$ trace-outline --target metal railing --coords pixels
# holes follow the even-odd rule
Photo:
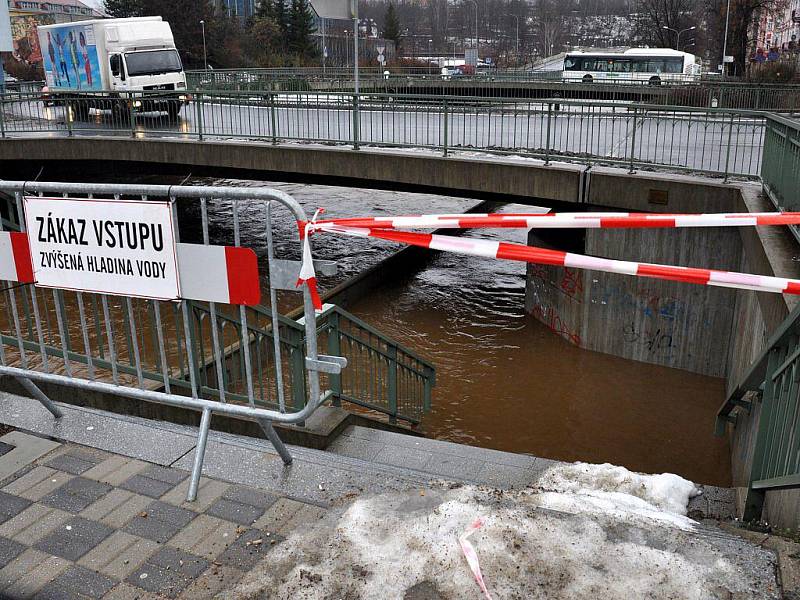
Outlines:
[[[253,347],[246,307],[224,308],[208,302],[206,321],[192,317],[193,303],[187,300],[172,302],[53,289],[45,290],[33,285],[6,284],[0,299],[6,302],[0,313],[0,374],[15,377],[58,418],[61,412],[32,382],[40,382],[199,411],[202,415],[188,499],[192,500],[196,495],[212,413],[256,421],[287,465],[292,459],[271,423],[299,423],[308,418],[327,397],[320,393],[320,372],[338,372],[347,363],[342,358],[319,355],[315,313],[309,290],[302,289],[305,318],[304,343],[297,349],[302,356],[303,370],[294,374],[303,381],[304,402],[290,407],[285,404],[285,385],[282,379],[284,359],[280,344],[274,344],[268,357]],[[287,207],[296,221],[307,219],[302,207],[286,193],[264,189],[0,181],[0,191],[15,195],[17,214],[24,215],[23,196],[43,193],[81,198],[166,199],[171,203],[176,240],[192,231],[186,221],[194,216],[194,234],[204,246],[210,243],[208,200],[225,203],[230,218],[224,241],[241,246],[241,218],[252,220],[261,216],[266,230],[271,267],[273,263],[271,202]],[[272,363],[274,396],[265,401],[255,395],[254,361]],[[229,347],[236,346],[242,356],[243,374],[237,383],[230,378]],[[225,329],[220,323],[238,310],[241,327]],[[216,380],[202,373],[197,358],[210,361]],[[279,321],[274,303],[269,314],[273,323]],[[210,343],[209,355],[197,354]],[[204,324],[209,336],[203,340]],[[199,234],[196,221],[199,212]]]
[[[789,211],[800,211],[800,122],[777,115],[771,114],[766,117],[761,176],[764,192],[778,209]],[[800,228],[792,225],[790,229],[800,241]]]
[[[438,66],[403,68],[361,68],[360,73],[361,89],[366,92],[423,95],[439,95],[445,93],[464,95],[475,95],[501,97],[558,97],[569,99],[608,100],[707,108],[727,108],[789,112],[800,110],[800,85],[784,84],[759,84],[740,82],[671,80],[669,73],[661,77],[659,85],[652,85],[649,80],[624,79],[584,81],[570,78],[561,71],[550,71],[515,69],[485,69],[471,75],[443,74]],[[277,68],[273,69],[235,69],[200,71],[186,71],[188,89],[199,91],[324,91],[353,92],[353,69],[335,68]]]
[[[724,435],[729,422],[737,423],[734,409],[752,411],[759,409],[758,427],[755,439],[744,517],[747,521],[760,519],[766,491],[800,487],[800,305],[785,320],[769,340],[764,350],[752,364],[739,384],[728,396],[717,413],[716,435]]]
[[[318,317],[318,332],[322,344],[326,345],[328,354],[347,357],[349,368],[340,374],[329,376],[328,383],[334,397],[334,404],[339,406],[342,401],[387,415],[391,424],[399,419],[414,424],[419,423],[424,413],[430,410],[432,390],[435,384],[435,370],[432,364],[420,356],[389,338],[363,321],[334,305],[325,305],[323,312]]]
[[[328,355],[345,357],[349,367],[340,374],[323,375],[323,382],[334,406],[340,406],[342,401],[362,407],[386,416],[391,423],[403,421],[415,426],[430,409],[432,392],[435,383],[435,368],[431,363],[338,306],[326,304],[324,311],[316,315],[317,330],[320,347],[326,348]],[[253,378],[256,402],[275,404],[275,375],[273,362],[269,361],[274,343],[270,312],[262,307],[247,307],[247,328],[254,357]],[[285,371],[289,376],[286,382],[286,396],[296,411],[304,406],[306,397],[304,371],[305,318],[296,321],[279,314],[280,340]],[[242,338],[242,323],[236,314],[218,313],[219,338],[231,340],[224,353],[226,360],[223,376],[229,396],[245,401],[245,365],[239,342]],[[199,382],[212,394],[217,385],[213,359],[203,341],[210,337],[209,310],[207,306],[194,302],[193,307],[198,333],[197,354],[200,366]]]
[[[625,103],[440,96],[425,97],[387,94],[271,93],[197,92],[176,120],[165,114],[139,113],[135,103],[159,94],[138,94],[126,99],[76,98],[64,95],[7,94],[0,99],[0,137],[38,134],[144,136],[165,136],[194,139],[229,139],[267,142],[298,141],[351,145],[355,149],[365,146],[422,148],[448,155],[452,151],[477,151],[530,158],[622,166],[632,170],[644,168],[692,171],[722,176],[759,176],[765,119],[764,113],[722,109],[706,109]]]

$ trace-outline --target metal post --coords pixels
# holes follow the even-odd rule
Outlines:
[[[199,142],[203,140],[203,95],[200,91],[195,94],[195,101],[197,120],[197,126],[198,136]]]
[[[726,74],[726,67],[725,58],[727,54],[727,46],[729,26],[730,8],[730,0],[727,0],[726,18],[725,27],[725,31],[723,48],[722,65],[722,73],[723,79]]]
[[[449,120],[448,115],[448,105],[446,97],[443,102],[443,156],[446,157],[448,156],[448,124]]]
[[[69,138],[73,136],[72,113],[72,107],[71,103],[68,98],[65,102],[65,119]]]
[[[0,91],[0,138],[6,138],[5,127],[4,110],[5,96],[4,92]]]
[[[29,379],[22,377],[18,377],[17,379],[24,389],[38,401],[56,418],[61,418],[63,415],[62,411]]]
[[[359,79],[359,62],[358,41],[359,35],[358,0],[352,0],[352,10],[354,26],[353,35],[354,47],[354,91],[353,114],[353,142],[354,150],[359,150],[359,128],[360,124],[359,107],[359,96],[360,92]]]
[[[194,460],[190,483],[187,495],[187,501],[192,502],[196,499],[200,478],[202,473],[202,469],[210,425],[211,415],[211,410],[206,408],[202,412],[201,420],[195,452]]]
[[[277,119],[275,97],[277,96],[273,93],[270,93],[270,105],[271,119],[272,141],[273,144],[277,144]]]
[[[130,92],[128,95],[128,103],[129,115],[131,130],[131,137],[135,137],[136,133],[136,126],[134,105],[133,96]]]
[[[551,131],[552,105],[552,103],[548,103],[547,121],[546,136],[546,146],[545,150],[546,154],[545,166],[550,165],[550,153]]]
[[[729,132],[727,144],[726,160],[724,178],[723,183],[727,183],[729,174],[729,167],[731,150],[732,138],[733,123],[734,119],[734,115],[732,112],[730,119],[729,128]]]
[[[341,349],[340,344],[339,313],[331,312],[328,316],[328,334],[327,347],[329,356],[340,356]],[[341,401],[342,385],[341,374],[329,374],[329,383],[334,394],[332,404],[337,407],[341,406]]]
[[[630,156],[630,165],[629,174],[635,174],[634,162],[635,146],[636,141],[637,121],[637,110],[635,106],[633,112],[633,129],[631,137],[632,137]]]
[[[283,442],[278,435],[271,422],[265,419],[260,419],[258,422],[267,438],[276,450],[286,466],[292,464],[293,458]]]
[[[397,376],[397,347],[390,344],[387,348],[388,374],[388,396],[389,422],[393,424],[397,422],[398,387]]]

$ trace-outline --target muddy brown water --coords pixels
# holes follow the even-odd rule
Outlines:
[[[610,462],[643,472],[674,472],[703,484],[730,485],[728,440],[713,437],[714,417],[725,392],[722,380],[577,349],[524,312],[525,268],[524,264],[439,253],[434,254],[412,274],[389,280],[377,291],[347,307],[349,311],[430,360],[438,370],[432,410],[420,424],[426,435],[438,439],[568,461]],[[194,178],[191,185],[273,186],[294,196],[310,214],[321,206],[330,218],[464,211],[478,201],[422,194],[355,189],[328,186]],[[383,241],[328,236],[315,239],[315,257],[338,261],[338,275],[320,281],[325,290],[381,261],[399,247]],[[242,244],[253,248],[262,260],[267,260],[263,208],[241,204]],[[231,203],[209,201],[211,243],[233,243]],[[299,259],[295,229],[287,211],[275,211],[277,255]],[[182,241],[201,241],[197,206],[182,209]],[[526,243],[524,230],[470,231],[469,236]],[[178,183],[161,177],[140,179],[139,183]],[[531,208],[507,204],[501,211],[523,212]],[[284,311],[295,302],[289,296],[280,301]]]

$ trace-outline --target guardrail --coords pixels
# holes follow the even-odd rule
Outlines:
[[[716,435],[724,435],[729,422],[736,423],[735,409],[751,411],[759,410],[758,430],[756,434],[744,516],[746,522],[761,518],[766,491],[800,487],[800,436],[797,431],[800,424],[800,319],[800,305],[786,319],[766,344],[765,349],[749,368],[739,385],[729,394],[717,413]]]
[[[698,81],[671,80],[669,75],[664,75],[657,86],[646,80],[623,79],[596,79],[590,82],[571,78],[560,71],[485,69],[471,75],[443,74],[438,66],[405,68],[362,68],[360,72],[361,90],[365,92],[420,95],[457,94],[475,95],[501,97],[558,97],[566,99],[607,100],[705,108],[727,108],[792,112],[800,110],[800,84],[756,84],[752,83],[702,80]],[[354,82],[352,69],[333,68],[325,70],[319,68],[287,69],[239,69],[186,72],[188,88],[197,91],[323,91],[353,92]]]
[[[764,191],[778,209],[788,211],[800,211],[800,124],[795,120],[771,114],[766,117],[761,176]],[[796,238],[800,241],[800,229],[796,226],[788,226]]]
[[[427,149],[447,155],[453,151],[477,151],[530,158],[622,166],[633,172],[637,168],[664,168],[717,175],[757,177],[760,172],[765,118],[764,113],[722,109],[704,109],[628,103],[443,96],[421,96],[390,94],[267,93],[197,92],[174,121],[169,115],[140,113],[136,104],[158,99],[159,93],[137,94],[122,98],[24,94],[7,94],[0,99],[0,137],[34,134],[160,136],[246,140],[266,142],[297,141],[342,144],[354,147],[371,146]]]
[[[211,367],[217,379],[202,376],[197,354],[204,323],[191,318],[192,302],[187,299],[182,281],[180,301],[174,302],[147,298],[72,291],[58,287],[46,291],[35,285],[4,285],[5,306],[0,311],[0,374],[15,377],[58,418],[61,412],[32,382],[39,382],[111,394],[118,397],[186,408],[202,413],[188,500],[195,499],[212,413],[256,421],[287,465],[292,459],[271,423],[299,423],[307,419],[330,394],[320,394],[320,372],[339,373],[346,360],[319,354],[315,313],[309,289],[302,289],[305,318],[304,343],[294,348],[301,353],[303,369],[294,375],[302,381],[304,403],[285,404],[281,344],[273,343],[271,355],[253,347],[246,308],[238,305],[241,328],[225,330],[220,324],[226,311],[211,301],[208,308]],[[15,195],[17,215],[24,215],[24,196],[42,194],[89,199],[93,197],[138,200],[164,199],[170,203],[172,236],[179,241],[185,214],[199,213],[201,224],[198,242],[207,247],[210,243],[208,220],[208,198],[230,203],[230,218],[225,234],[236,247],[240,246],[241,201],[248,202],[248,220],[263,214],[270,259],[270,290],[282,289],[272,276],[274,270],[299,268],[299,263],[273,260],[270,202],[289,208],[295,221],[307,220],[303,208],[287,194],[269,189],[27,182],[0,181],[0,190]],[[271,402],[256,398],[253,363],[271,362],[275,394]],[[242,358],[241,390],[233,386],[229,373],[229,347],[236,346]],[[14,248],[17,273],[31,268]],[[279,321],[274,301],[269,314],[272,324]],[[188,273],[196,273],[197,266],[189,265]],[[10,265],[2,264],[7,274]]]
[[[328,355],[345,357],[349,366],[340,374],[321,375],[333,406],[340,406],[342,401],[385,415],[390,423],[401,421],[414,425],[418,424],[424,414],[430,410],[432,391],[435,384],[435,368],[431,363],[338,306],[325,304],[324,311],[316,315],[318,339],[321,347],[326,348]],[[247,330],[255,360],[253,364],[253,378],[256,401],[269,405],[276,405],[276,379],[273,361],[267,360],[273,352],[274,342],[270,312],[262,307],[247,307]],[[279,314],[281,352],[287,377],[285,394],[296,410],[303,409],[306,397],[304,367],[305,317],[295,321]],[[225,367],[223,374],[228,395],[239,400],[246,400],[245,365],[239,342],[242,338],[242,323],[237,314],[217,312],[219,335],[224,347]],[[213,358],[204,342],[210,339],[210,312],[208,306],[194,302],[193,307],[198,335],[197,351],[200,367],[199,381],[205,391],[213,393],[217,386]]]
[[[334,395],[334,404],[339,405],[342,401],[387,415],[391,424],[399,419],[414,424],[418,424],[424,413],[430,411],[432,390],[435,385],[435,371],[433,365],[419,355],[397,343],[363,321],[334,305],[325,305],[323,312],[318,317],[318,333],[329,354],[347,357],[349,368],[340,374],[329,376],[328,383]]]

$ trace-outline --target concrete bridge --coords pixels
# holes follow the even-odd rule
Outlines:
[[[461,157],[457,154],[446,158],[435,152],[376,149],[365,149],[355,152],[347,148],[313,145],[252,143],[231,141],[200,141],[169,138],[139,138],[79,136],[73,137],[13,137],[0,140],[0,163],[5,178],[34,177],[41,167],[58,170],[72,165],[107,173],[114,170],[123,176],[144,168],[151,172],[281,180],[378,189],[398,189],[519,203],[565,210],[608,208],[625,211],[688,212],[735,211],[743,207],[736,187],[712,179],[646,172],[631,174],[622,169],[555,163],[547,164],[541,160],[506,158],[488,155]]]

